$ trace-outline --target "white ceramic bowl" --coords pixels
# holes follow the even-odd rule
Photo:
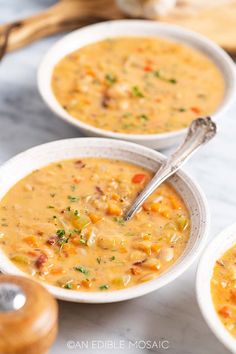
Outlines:
[[[236,341],[225,328],[218,316],[215,310],[212,299],[211,294],[210,284],[212,276],[215,263],[224,253],[236,243],[236,223],[224,230],[210,242],[200,260],[197,272],[196,285],[197,298],[199,306],[204,317],[207,323],[213,332],[216,336],[232,353],[236,353]]]
[[[100,23],[82,28],[67,35],[56,43],[47,53],[42,61],[38,71],[38,87],[43,99],[51,109],[57,116],[80,129],[86,136],[96,136],[113,138],[126,140],[144,145],[153,148],[162,149],[179,142],[185,133],[185,129],[159,134],[129,134],[117,133],[97,128],[91,125],[86,124],[73,117],[61,107],[54,95],[51,88],[51,78],[53,69],[60,59],[72,52],[86,45],[109,37],[130,36],[161,37],[168,38],[174,41],[181,42],[191,46],[202,52],[210,58],[218,67],[222,73],[225,80],[225,95],[222,103],[212,117],[217,118],[222,116],[233,101],[236,88],[235,68],[234,64],[230,58],[222,49],[212,42],[201,35],[173,25],[141,20],[121,20]]]
[[[127,142],[109,139],[89,138],[78,138],[58,141],[38,146],[20,154],[10,160],[0,168],[0,200],[4,196],[11,187],[21,179],[36,169],[55,161],[72,158],[95,157],[102,157],[128,161],[145,167],[155,171],[158,169],[160,162],[164,161],[166,157],[155,151],[139,145]],[[143,295],[159,288],[172,281],[187,269],[204,246],[207,235],[209,223],[209,216],[205,198],[196,183],[189,177],[185,173],[180,171],[170,179],[171,184],[175,187],[182,197],[186,204],[190,213],[191,219],[191,232],[190,239],[184,252],[177,262],[157,279],[129,288],[122,290],[107,292],[83,292],[68,290],[53,286],[47,286],[50,292],[58,298],[65,300],[79,302],[102,303],[119,301],[137,297]],[[9,274],[23,274],[8,258],[0,249],[0,270]]]

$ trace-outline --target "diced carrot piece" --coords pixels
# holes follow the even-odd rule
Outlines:
[[[155,243],[153,245],[152,243],[151,250],[154,252],[158,252],[160,250],[161,246],[159,244]]]
[[[235,304],[236,302],[236,289],[232,289],[231,292],[231,299]]]
[[[191,107],[191,111],[194,113],[199,114],[201,113],[201,110],[197,107]]]
[[[132,183],[139,184],[139,183],[143,183],[146,179],[147,175],[146,177],[146,174],[145,174],[139,173],[141,174],[135,174],[132,179]]]
[[[232,313],[231,309],[227,306],[223,306],[218,312],[222,317],[226,318],[231,317]]]
[[[76,178],[74,178],[73,181],[75,184],[78,184],[82,181],[80,179]]]
[[[76,246],[81,245],[81,241],[79,240],[81,240],[79,236],[77,237],[71,238],[70,241],[72,244]]]
[[[89,213],[89,217],[91,220],[93,224],[94,224],[101,220],[103,218],[99,215],[94,213]]]
[[[92,282],[88,280],[82,280],[81,283],[82,286],[86,288],[90,288],[92,286]]]
[[[142,207],[144,211],[150,211],[151,209],[151,205],[148,203],[144,203]]]
[[[122,209],[117,204],[113,202],[109,202],[108,204],[107,213],[109,215],[120,216],[122,213]]]
[[[27,252],[27,255],[34,257],[36,257],[38,254],[38,252],[30,250],[30,251]]]
[[[160,211],[161,203],[157,202],[156,203],[152,203],[151,206],[151,210],[155,212],[159,212]]]
[[[144,67],[144,71],[149,72],[153,71],[153,69],[151,65],[150,64],[146,64]]]
[[[66,243],[65,245],[64,243],[63,250],[64,252],[70,255],[74,255],[76,254],[76,250],[74,246],[75,245],[72,245],[68,243]]]
[[[170,218],[170,214],[168,210],[160,210],[162,211],[159,210],[160,215],[168,219]]]
[[[170,196],[169,199],[174,210],[175,209],[181,209],[182,207],[178,200],[174,197],[172,196]]]
[[[60,267],[55,267],[50,269],[50,274],[55,275],[61,275],[66,273],[66,270]]]
[[[36,237],[34,236],[28,236],[24,238],[23,237],[23,241],[29,245],[29,246],[34,247],[38,247],[38,243]]]
[[[149,234],[145,234],[141,237],[145,240],[151,240],[152,238],[153,237]]]

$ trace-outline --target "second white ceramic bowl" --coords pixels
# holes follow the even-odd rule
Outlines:
[[[225,328],[218,316],[215,310],[211,294],[211,280],[213,272],[214,267],[217,260],[229,249],[236,243],[236,223],[224,230],[217,236],[212,240],[204,252],[203,256],[201,258],[198,268],[196,282],[196,286],[197,298],[200,309],[207,323],[213,332],[216,336],[232,353],[236,353],[236,341]]]
[[[139,145],[117,140],[92,138],[80,138],[57,141],[39,146],[18,155],[3,165],[0,169],[0,200],[5,195],[12,186],[24,177],[33,171],[50,163],[65,159],[89,157],[107,158],[127,161],[147,168],[156,172],[161,162],[165,161],[165,157],[157,152]],[[121,290],[106,292],[84,292],[68,290],[53,286],[47,285],[48,290],[57,298],[69,301],[96,303],[103,303],[120,301],[137,297],[146,294],[167,284],[176,278],[188,268],[202,249],[205,243],[208,231],[209,223],[209,215],[205,198],[198,186],[190,177],[183,172],[180,171],[168,180],[180,194],[185,202],[190,214],[191,228],[190,238],[185,250],[177,262],[159,277],[154,280],[129,288]],[[19,270],[0,249],[0,270],[7,274],[26,275]]]
[[[80,129],[82,133],[88,136],[95,136],[106,137],[125,140],[138,143],[156,149],[162,149],[170,146],[180,141],[184,134],[186,129],[159,134],[124,134],[100,129],[84,123],[73,117],[66,111],[61,106],[56,99],[52,91],[51,84],[51,79],[54,66],[66,55],[88,44],[110,37],[128,36],[151,37],[161,37],[170,39],[170,40],[187,44],[202,52],[214,62],[220,70],[225,80],[225,93],[223,101],[216,112],[214,113],[213,118],[222,117],[226,110],[233,101],[236,89],[236,80],[234,63],[224,51],[210,40],[200,35],[177,26],[152,21],[138,20],[120,20],[118,21],[110,21],[88,26],[70,33],[56,43],[46,54],[42,61],[38,71],[38,87],[42,97],[49,107],[57,116]]]

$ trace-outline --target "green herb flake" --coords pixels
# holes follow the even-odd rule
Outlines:
[[[101,257],[97,257],[96,260],[98,264],[101,264]]]
[[[125,222],[123,218],[124,217],[114,217],[113,220],[119,224],[122,225],[126,224],[125,223]]]
[[[79,197],[68,195],[68,197],[67,197],[70,202],[74,202],[73,203],[78,201],[79,199]]]
[[[50,209],[54,209],[54,206],[50,205],[48,205],[47,208]]]
[[[105,75],[105,78],[107,82],[111,85],[115,84],[117,81],[117,77],[116,79],[115,75],[109,73]]]
[[[98,289],[103,290],[108,290],[109,288],[110,287],[106,284],[104,284],[98,287],[100,288]]]
[[[72,284],[68,283],[63,286],[65,289],[72,289],[73,285],[72,287]]]
[[[55,197],[56,193],[50,193],[50,195],[53,199]]]
[[[112,256],[110,259],[110,261],[114,261],[115,260],[115,256]]]
[[[87,240],[85,239],[81,236],[80,241],[81,244],[87,245]]]
[[[132,89],[132,94],[136,97],[143,98],[144,96],[144,95],[141,91],[138,86],[133,86]]]
[[[173,84],[177,84],[177,80],[175,78],[171,78],[169,79],[164,77],[159,70],[157,70],[153,72],[154,76],[158,78],[163,81]]]
[[[83,266],[78,266],[74,267],[75,270],[80,272],[87,276],[89,275],[89,270]]]
[[[182,112],[186,112],[186,109],[182,107],[181,107],[177,109],[179,110],[177,111]]]
[[[144,114],[139,115],[138,117],[141,121],[145,122],[149,120],[148,116]]]

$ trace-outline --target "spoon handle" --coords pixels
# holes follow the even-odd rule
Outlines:
[[[216,133],[216,126],[209,116],[205,118],[199,118],[193,121],[189,127],[186,137],[184,141],[177,149],[161,166],[150,182],[143,190],[136,199],[131,207],[124,216],[124,220],[129,220],[137,211],[141,207],[144,202],[150,195],[160,184],[177,171],[200,146],[206,143],[214,137]]]

